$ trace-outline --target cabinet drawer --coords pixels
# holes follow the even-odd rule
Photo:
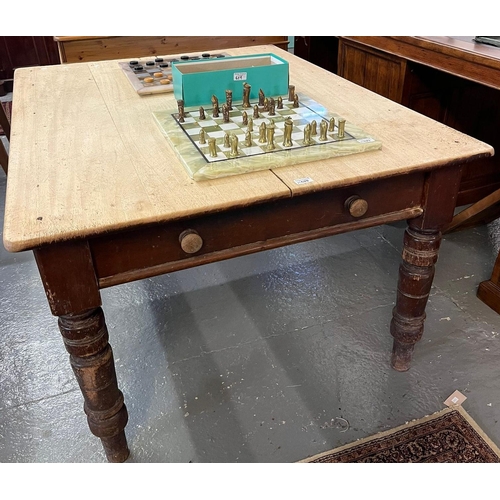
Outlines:
[[[421,204],[424,180],[424,174],[419,173],[372,182],[280,200],[138,228],[94,238],[89,241],[98,278],[102,287],[223,259],[329,235],[384,223],[384,216],[388,222],[418,216]]]

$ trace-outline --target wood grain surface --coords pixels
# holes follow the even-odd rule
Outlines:
[[[272,52],[290,61],[290,82],[329,109],[341,115],[382,141],[383,150],[209,181],[193,182],[188,176],[152,117],[154,111],[176,107],[173,94],[139,96],[130,85],[116,61],[110,61],[20,69],[16,71],[11,136],[11,145],[4,228],[4,245],[10,251],[23,251],[54,242],[195,216],[355,183],[467,162],[471,159],[494,154],[490,146],[429,119],[351,83],[274,46],[258,46],[227,50],[230,54],[239,55]],[[295,181],[309,176],[314,182],[298,185]]]

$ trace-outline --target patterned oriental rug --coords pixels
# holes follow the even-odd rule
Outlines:
[[[396,428],[314,456],[301,461],[307,463],[500,463],[500,451],[461,406],[455,406],[441,411],[431,415]]]

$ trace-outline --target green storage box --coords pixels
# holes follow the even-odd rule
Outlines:
[[[183,100],[186,107],[195,106],[210,106],[212,95],[216,95],[221,105],[226,99],[225,90],[232,90],[232,97],[234,102],[243,101],[243,83],[247,83],[251,86],[250,101],[258,100],[259,88],[263,91],[265,95],[270,97],[288,94],[289,74],[289,67],[288,62],[272,53],[252,55],[227,57],[216,59],[193,61],[181,61],[172,63],[172,72],[174,88],[174,95],[177,100]]]

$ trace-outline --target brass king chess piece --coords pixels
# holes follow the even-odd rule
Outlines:
[[[246,81],[243,85],[243,105],[242,103],[243,108],[247,108],[251,107],[250,102],[250,95],[251,87]]]

